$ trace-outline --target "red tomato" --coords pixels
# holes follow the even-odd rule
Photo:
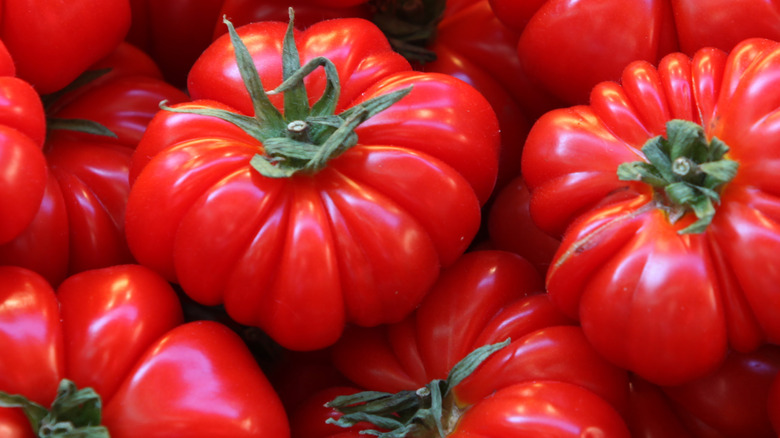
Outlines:
[[[633,377],[629,421],[633,438],[646,438],[662,436],[671,438],[752,437],[776,437],[766,408],[772,383],[780,370],[780,347],[767,345],[751,353],[731,353],[716,371],[702,378],[674,387],[659,387],[637,377]]]
[[[628,2],[620,0],[535,0],[531,1],[489,0],[496,15],[509,26],[522,33],[517,51],[527,76],[543,90],[561,99],[569,105],[586,103],[591,90],[597,83],[607,80],[618,80],[623,69],[629,63],[639,59],[655,64],[665,55],[678,50],[690,55],[699,49],[712,46],[728,52],[740,41],[749,37],[780,39],[780,8],[776,1],[748,0],[736,2],[728,0],[641,0]]]
[[[124,237],[124,215],[129,189],[128,173],[131,155],[152,117],[159,109],[158,103],[164,99],[178,102],[188,99],[185,94],[163,81],[153,61],[137,49],[125,44],[90,69],[94,71],[110,68],[111,72],[55,99],[46,98],[49,132],[43,149],[50,173],[41,180],[46,189],[42,199],[38,198],[34,217],[23,231],[0,246],[0,263],[26,267],[44,275],[49,282],[56,285],[68,275],[85,270],[133,262]],[[96,122],[111,131],[116,137],[78,132],[69,128],[56,130],[57,124],[75,119]],[[25,174],[25,185],[37,181],[32,170]],[[40,108],[40,97],[34,97]]]
[[[0,362],[0,391],[6,394],[20,394],[35,403],[48,407],[55,398],[59,383],[65,377],[81,388],[93,388],[101,398],[103,406],[102,421],[113,437],[165,437],[176,435],[199,437],[284,437],[288,435],[286,416],[275,393],[249,352],[236,334],[218,323],[203,321],[182,324],[182,314],[176,293],[167,282],[149,269],[136,265],[121,265],[86,272],[69,277],[55,292],[41,276],[24,268],[0,266],[0,345],[5,359]],[[19,410],[0,408],[0,430],[15,431],[7,438],[36,437]]]
[[[383,35],[369,22],[359,19],[322,21],[294,35],[303,64],[320,56],[329,59],[338,71],[341,93],[332,100],[337,113],[364,105],[375,97],[414,86],[409,94],[354,129],[356,144],[317,169],[302,170],[284,178],[263,175],[259,165],[281,172],[267,149],[271,139],[262,142],[233,124],[212,116],[163,111],[151,122],[133,158],[126,224],[128,242],[136,259],[176,282],[197,302],[208,305],[224,304],[227,311],[238,323],[260,327],[282,346],[297,350],[319,349],[336,342],[347,322],[368,326],[397,321],[413,310],[437,276],[441,266],[450,264],[467,248],[479,228],[481,206],[491,194],[497,171],[498,130],[495,115],[487,101],[471,86],[447,75],[413,72],[406,61],[392,50]],[[174,110],[218,109],[245,116],[254,114],[253,104],[239,74],[228,34],[207,48],[189,74],[189,91],[194,101]],[[282,81],[281,52],[286,24],[263,21],[238,28],[266,89],[276,88]],[[257,136],[274,128],[277,142],[286,142],[287,122],[305,118],[306,108],[326,88],[326,75],[318,69],[304,80],[310,101],[298,102],[297,114],[284,104],[281,95],[270,95],[270,102],[286,114],[268,110],[272,118],[249,129]],[[319,152],[322,138],[305,147]],[[295,157],[286,157],[284,163],[302,163]]]
[[[749,39],[728,54],[716,49],[702,49],[692,58],[677,52],[664,58],[657,68],[641,60],[626,67],[621,84],[605,82],[594,88],[589,106],[579,106],[547,112],[533,127],[523,154],[523,175],[532,193],[531,214],[538,226],[552,234],[566,233],[546,278],[550,296],[569,316],[579,318],[589,339],[607,358],[657,384],[679,384],[713,371],[723,359],[729,345],[741,353],[753,350],[766,341],[780,342],[779,300],[773,292],[780,279],[775,256],[780,250],[779,187],[773,173],[780,159],[775,112],[780,103],[777,91],[780,66],[780,46],[771,40]],[[619,166],[624,175],[638,180],[618,179]],[[691,194],[689,205],[679,193]],[[704,154],[713,160],[705,166]],[[637,177],[636,168],[647,174]]]
[[[333,348],[333,363],[346,377],[365,390],[392,393],[407,390],[415,391],[435,379],[445,379],[456,364],[478,347],[511,339],[508,345],[489,356],[464,380],[448,388],[443,399],[443,421],[447,437],[466,436],[495,437],[520,436],[524,433],[536,436],[584,436],[589,433],[612,437],[630,436],[620,414],[628,407],[628,375],[599,356],[587,342],[580,329],[556,309],[542,291],[542,279],[530,263],[515,254],[501,251],[474,251],[466,254],[444,272],[415,313],[398,323],[374,328],[351,328]],[[312,417],[305,421],[296,413],[291,414],[296,420],[292,436],[326,436],[324,432],[334,434],[340,429],[335,426],[321,428],[315,425],[328,415],[324,409],[318,411],[307,408]],[[321,429],[320,435],[301,433],[296,427]],[[424,437],[426,432],[416,429]]]
[[[0,244],[6,243],[16,237],[30,224],[39,208],[45,190],[47,168],[42,150],[46,132],[45,114],[40,98],[30,84],[16,77],[14,63],[4,44],[0,40],[0,118]]]
[[[52,2],[45,0],[5,0],[2,5],[2,24],[0,28],[0,36],[14,59],[19,77],[31,83],[40,94],[48,94],[60,90],[73,81],[93,64],[111,53],[124,38],[129,28],[131,16],[128,0],[71,0],[67,2]]]

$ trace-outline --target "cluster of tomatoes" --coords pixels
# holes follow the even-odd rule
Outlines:
[[[780,6],[757,0],[552,0],[525,2],[513,0],[73,0],[62,6],[40,1],[5,2],[0,37],[0,426],[1,437],[244,437],[291,438],[404,437],[773,437],[780,433],[780,81]]]

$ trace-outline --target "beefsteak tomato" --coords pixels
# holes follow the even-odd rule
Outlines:
[[[0,267],[0,343],[3,353],[0,366],[0,430],[12,432],[4,438],[31,438],[37,436],[68,436],[62,432],[94,432],[90,436],[135,437],[284,437],[289,435],[286,415],[276,394],[238,335],[222,325],[209,321],[183,322],[177,294],[163,278],[147,268],[136,265],[119,265],[83,272],[67,278],[55,291],[38,273],[19,267]],[[48,416],[45,407],[53,404],[52,415]],[[18,408],[26,409],[29,419]]]
[[[371,328],[350,328],[333,348],[333,364],[359,388],[374,392],[361,399],[366,405],[352,407],[347,400],[337,400],[331,404],[346,413],[343,417],[306,404],[292,414],[294,437],[334,436],[340,429],[324,427],[318,422],[330,416],[345,426],[354,422],[366,428],[365,407],[383,406],[380,413],[397,412],[401,417],[387,416],[400,424],[376,422],[390,436],[504,437],[513,436],[583,436],[589,433],[612,437],[628,437],[628,430],[621,415],[628,406],[628,374],[604,359],[590,346],[579,327],[557,310],[543,291],[542,278],[528,261],[510,252],[487,250],[469,252],[442,273],[436,284],[414,313],[399,323]],[[490,354],[480,351],[503,341],[506,346]],[[386,398],[396,392],[398,405]],[[349,393],[355,390],[343,388],[334,392]],[[413,413],[407,402],[420,410]],[[391,407],[403,407],[398,412]]]
[[[780,249],[780,188],[774,175],[780,166],[780,149],[776,111],[780,104],[780,44],[767,39],[748,39],[728,54],[715,48],[701,49],[692,58],[679,52],[664,57],[657,68],[641,60],[627,66],[620,84],[605,81],[594,88],[589,106],[578,106],[550,111],[533,126],[523,153],[522,173],[531,191],[531,215],[541,228],[555,235],[566,234],[547,274],[547,289],[552,299],[570,316],[579,319],[589,340],[605,357],[653,382],[666,385],[679,384],[713,371],[724,358],[728,347],[747,353],[765,342],[780,343],[780,300],[774,290],[780,279],[776,255]]]
[[[490,0],[496,16],[521,34],[517,50],[525,75],[542,90],[562,100],[567,106],[586,103],[591,90],[598,82],[619,79],[622,71],[631,61],[642,60],[655,64],[665,55],[677,51],[691,55],[703,47],[714,47],[728,52],[742,40],[751,37],[780,39],[780,6],[777,2],[761,0],[748,0],[736,2],[725,0],[639,0],[628,2],[620,0],[536,0],[532,1]]]
[[[473,87],[449,75],[414,72],[374,25],[360,18],[322,21],[300,32],[279,21],[248,24],[216,40],[198,60],[189,75],[189,92],[194,101],[163,110],[151,122],[133,157],[126,221],[127,241],[136,260],[179,284],[194,301],[211,306],[223,303],[229,315],[241,324],[260,327],[282,346],[296,350],[313,350],[335,343],[347,322],[366,326],[398,321],[414,309],[438,275],[441,266],[451,264],[467,248],[480,226],[480,208],[491,194],[496,178],[499,140],[496,116],[488,102]],[[275,89],[285,78],[284,92],[267,95],[263,87]]]

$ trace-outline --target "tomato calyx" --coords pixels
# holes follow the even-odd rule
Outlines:
[[[331,61],[323,57],[314,58],[302,66],[294,39],[293,27],[294,13],[290,7],[290,19],[283,43],[283,81],[276,89],[266,92],[249,51],[240,38],[231,22],[224,18],[234,50],[240,73],[253,105],[254,117],[214,108],[193,109],[169,107],[163,101],[160,106],[164,110],[217,117],[233,124],[263,143],[263,152],[255,155],[250,162],[254,169],[264,176],[275,178],[289,177],[300,171],[314,173],[325,167],[328,161],[357,144],[358,138],[354,131],[357,126],[400,100],[411,91],[412,86],[379,96],[335,114],[336,107],[341,90],[337,69]],[[320,66],[326,71],[326,85],[321,97],[310,107],[304,79]],[[280,112],[271,102],[268,96],[281,93],[284,99],[284,113]]]
[[[423,437],[434,436],[445,437],[454,429],[460,416],[461,410],[454,400],[451,390],[467,377],[492,354],[509,345],[512,340],[508,339],[503,342],[483,346],[474,350],[451,369],[446,379],[435,379],[425,386],[414,391],[410,390],[400,392],[395,394],[376,391],[366,391],[351,395],[338,397],[325,405],[343,414],[336,420],[329,418],[327,422],[347,429],[359,423],[371,423],[381,430],[365,430],[360,433],[374,435],[381,438]]]
[[[37,436],[41,438],[109,438],[108,429],[100,425],[102,403],[99,395],[91,388],[78,389],[74,383],[67,379],[63,379],[59,385],[56,398],[49,409],[29,400],[25,397],[17,394],[13,395],[0,391],[0,408],[21,408],[25,414]]]
[[[118,138],[115,133],[103,125],[97,122],[92,120],[72,118],[58,118],[50,115],[56,111],[62,97],[83,87],[110,72],[110,67],[105,69],[91,70],[86,71],[65,87],[55,92],[41,96],[47,123],[46,127],[48,132],[55,130],[65,130],[110,137],[113,138]]]
[[[657,136],[647,141],[641,149],[647,161],[639,161],[624,163],[618,167],[617,173],[620,180],[645,182],[655,189],[659,205],[668,212],[670,222],[674,223],[687,213],[692,211],[698,218],[694,223],[678,231],[679,234],[702,233],[711,222],[716,210],[714,206],[720,202],[719,190],[735,177],[739,163],[724,157],[730,148],[722,141],[715,136],[708,142],[703,128],[698,124],[688,121],[676,119],[666,123],[666,137]]]
[[[446,0],[372,0],[370,4],[373,10],[372,20],[384,33],[395,50],[410,61],[423,63],[435,61],[437,53],[425,48],[436,38],[437,28],[443,17],[446,4]]]

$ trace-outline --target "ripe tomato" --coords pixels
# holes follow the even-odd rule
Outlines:
[[[679,52],[666,56],[656,68],[641,60],[626,67],[621,84],[605,82],[593,89],[590,105],[549,111],[533,127],[523,154],[523,175],[532,193],[531,214],[538,226],[554,235],[566,234],[547,274],[547,288],[551,297],[569,316],[578,318],[592,344],[609,359],[657,384],[679,384],[713,371],[723,359],[728,346],[745,353],[766,342],[780,342],[779,300],[773,290],[780,279],[775,257],[780,248],[778,187],[774,173],[780,154],[774,111],[780,104],[777,91],[780,66],[780,45],[774,41],[750,38],[728,53],[713,48],[700,50],[691,58]]]
[[[286,416],[277,396],[240,338],[224,326],[210,321],[182,323],[182,313],[176,293],[166,281],[149,269],[136,265],[120,265],[82,272],[66,279],[55,291],[40,275],[20,267],[0,267],[0,346],[4,354],[0,370],[0,430],[13,432],[5,438],[38,436],[19,409],[8,409],[8,394],[20,394],[30,402],[47,407],[55,400],[60,383],[66,378],[80,388],[92,388],[102,400],[102,422],[98,411],[91,425],[105,424],[112,437],[168,437],[174,435],[198,437],[256,437],[283,438],[289,434]],[[77,421],[77,418],[56,418],[60,421]],[[84,400],[76,403],[83,405],[92,401]]]
[[[260,327],[282,346],[297,350],[319,349],[336,342],[347,322],[366,326],[398,321],[415,308],[444,265],[451,264],[467,248],[480,226],[480,210],[495,185],[499,143],[496,117],[488,102],[473,87],[448,75],[414,72],[373,24],[360,18],[322,21],[302,31],[291,31],[286,53],[299,53],[302,62],[330,59],[327,75],[319,69],[302,79],[303,87],[267,97],[259,88],[275,88],[301,64],[288,56],[282,69],[282,54],[287,26],[279,22],[254,23],[239,28],[237,34],[222,36],[203,53],[189,74],[189,91],[194,101],[159,113],[150,124],[133,158],[126,224],[128,243],[136,259],[178,284],[197,302],[209,305],[224,304],[229,315],[242,324]],[[254,62],[242,67],[250,80],[263,81],[253,89],[254,104],[240,75],[231,39],[238,45],[242,37]],[[379,96],[402,98],[353,129],[336,128],[364,116]],[[310,126],[312,143],[294,140],[294,126]],[[207,114],[217,113],[247,122],[247,132],[232,123]],[[341,92],[336,94],[333,80],[337,75]],[[309,108],[325,92],[325,99]]]
[[[517,50],[525,74],[540,88],[566,102],[566,106],[586,103],[592,87],[604,80],[618,80],[624,67],[635,60],[643,60],[654,64],[671,52],[680,51],[689,55],[704,47],[714,47],[728,52],[740,41],[749,37],[780,39],[780,9],[775,1],[749,0],[737,2],[726,0],[638,0],[629,2],[618,0],[536,0],[532,1],[490,0],[496,15],[509,26],[522,33]]]
[[[435,420],[441,421],[447,437],[475,436],[486,437],[520,436],[524,433],[536,436],[580,436],[591,433],[612,437],[630,436],[621,415],[628,406],[628,374],[600,357],[587,342],[580,328],[558,311],[542,291],[542,279],[529,262],[509,252],[487,250],[467,253],[444,272],[415,313],[398,323],[374,328],[351,328],[333,348],[333,360],[336,367],[359,388],[388,394],[407,391],[407,396],[418,401],[414,391],[425,386],[433,392],[434,379],[447,379],[438,415],[421,417],[421,424],[408,431],[409,436],[436,436]],[[305,405],[291,415],[294,420],[293,437],[327,436],[340,432],[337,427],[318,424],[326,418],[339,416],[322,408]],[[473,372],[458,383],[449,382],[455,366],[476,348],[510,339],[508,345],[488,356]],[[347,394],[355,390],[342,388],[330,392]],[[436,404],[427,407],[436,410]]]

